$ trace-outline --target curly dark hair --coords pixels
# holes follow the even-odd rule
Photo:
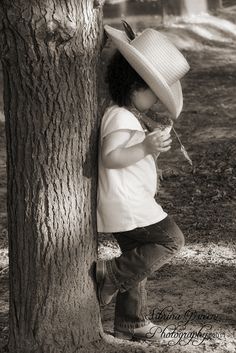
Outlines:
[[[106,82],[108,85],[110,95],[114,102],[119,106],[129,106],[131,103],[131,99],[132,93],[136,90],[149,88],[147,84],[131,66],[128,62],[117,49],[111,58],[107,68],[106,78]]]

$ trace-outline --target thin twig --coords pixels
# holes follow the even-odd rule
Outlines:
[[[173,126],[172,129],[176,136],[179,142],[181,147],[183,146],[179,136]]]

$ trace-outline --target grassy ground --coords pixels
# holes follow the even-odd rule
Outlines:
[[[189,166],[180,153],[178,143],[174,141],[172,150],[162,156],[158,165],[163,171],[163,178],[158,198],[162,205],[175,219],[185,234],[186,244],[181,253],[149,278],[147,284],[150,316],[154,309],[156,315],[162,311],[174,314],[175,318],[154,317],[153,321],[158,325],[161,339],[155,345],[147,342],[135,343],[126,343],[127,350],[135,347],[137,352],[194,352],[234,352],[236,347],[234,328],[236,315],[235,310],[235,273],[236,197],[235,193],[236,187],[236,123],[235,114],[236,108],[235,93],[236,71],[235,28],[219,30],[217,21],[212,25],[214,36],[209,40],[199,29],[210,28],[203,24],[187,24],[182,22],[167,29],[167,34],[183,49],[192,69],[183,81],[184,106],[182,114],[175,126],[193,161],[193,169]],[[8,330],[7,326],[8,304],[8,284],[6,214],[6,188],[4,123],[0,122],[0,129],[0,340],[0,345],[6,342]],[[99,235],[99,257],[104,258],[119,256],[120,250],[112,236]],[[108,341],[112,342],[114,310],[114,301],[102,311],[102,318]],[[209,334],[194,341],[180,339],[180,333],[200,332]],[[220,14],[222,18],[236,18],[235,13],[225,11]],[[136,18],[136,26],[140,29],[144,27],[144,23]],[[170,338],[170,334],[175,328],[179,333],[176,337]],[[104,62],[110,50],[109,44],[104,51]],[[120,346],[115,339],[118,351]],[[189,321],[183,325],[188,317]]]

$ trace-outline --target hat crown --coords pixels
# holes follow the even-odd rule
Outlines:
[[[155,68],[163,77],[170,86],[172,85],[183,77],[189,69],[189,65],[184,57],[176,47],[162,34],[152,29],[145,29],[140,35],[130,42],[130,45],[140,52]]]

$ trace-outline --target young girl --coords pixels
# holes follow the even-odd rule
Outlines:
[[[155,131],[151,133],[146,133],[145,114],[160,98],[175,120],[182,110],[182,92],[179,80],[188,71],[189,67],[184,57],[168,40],[164,35],[152,29],[147,29],[138,36],[129,37],[122,31],[117,30],[109,26],[105,26],[106,31],[118,50],[112,58],[108,66],[107,77],[108,86],[113,105],[107,108],[102,120],[100,134],[99,159],[99,173],[97,207],[97,220],[98,232],[113,233],[122,251],[121,256],[107,261],[99,260],[96,265],[96,276],[98,287],[98,296],[101,305],[107,305],[117,293],[115,310],[114,333],[115,337],[158,340],[157,334],[154,329],[155,325],[147,318],[147,301],[145,285],[148,276],[172,258],[184,246],[184,238],[182,232],[171,218],[154,199],[157,178],[155,159],[160,153],[168,151],[171,147],[171,140],[169,131]]]

